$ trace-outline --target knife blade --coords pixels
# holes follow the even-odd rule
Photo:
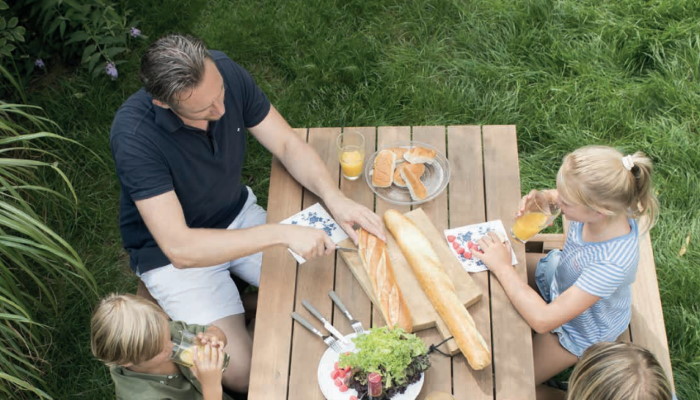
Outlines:
[[[336,250],[340,251],[357,252],[358,250],[359,249],[353,248],[338,246],[336,246]]]
[[[302,305],[316,318],[323,323],[324,328],[334,336],[340,341],[344,343],[348,343],[343,334],[342,334],[326,319],[322,315],[322,314],[306,300],[302,300]]]

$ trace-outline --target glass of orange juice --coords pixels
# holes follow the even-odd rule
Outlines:
[[[356,180],[362,175],[365,153],[365,145],[363,135],[358,132],[352,131],[348,131],[340,134],[337,138],[337,147],[339,160],[343,177],[349,180]]]
[[[525,203],[523,214],[516,219],[511,229],[511,235],[516,239],[524,243],[552,223],[557,218],[560,213],[558,205],[549,198],[542,190],[535,191],[531,197]]]
[[[196,346],[199,352],[204,352],[204,347],[199,342],[195,334],[184,330],[180,331],[181,337],[180,343],[174,343],[171,355],[170,357],[173,362],[184,366],[190,368],[194,367],[194,350]],[[230,360],[230,356],[226,353],[224,353],[224,360],[223,367],[224,371],[228,367]]]

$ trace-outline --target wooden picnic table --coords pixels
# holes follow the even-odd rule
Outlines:
[[[300,302],[307,298],[323,315],[332,316],[332,323],[343,333],[353,332],[348,322],[333,304],[327,294],[333,288],[358,320],[366,327],[383,325],[381,314],[376,310],[340,256],[326,256],[298,265],[285,248],[275,247],[264,252],[252,358],[249,399],[323,399],[316,376],[319,360],[326,348],[325,344],[290,318],[290,312],[303,309]],[[391,204],[374,195],[363,178],[353,181],[341,178],[335,145],[336,136],[344,129],[358,130],[365,135],[367,156],[388,143],[415,141],[427,143],[442,151],[449,159],[452,175],[448,189],[435,199],[420,206],[439,230],[492,220],[501,219],[506,227],[511,225],[521,194],[515,125],[501,126],[426,126],[295,129],[316,150],[346,195],[381,215],[390,207],[406,213],[411,207]],[[461,353],[451,358],[433,352],[419,400],[434,391],[452,392],[456,399],[535,399],[535,391],[530,329],[511,304],[497,280],[487,272],[470,274],[484,293],[480,301],[468,308],[479,330],[492,348],[492,365],[481,371],[471,370]],[[301,187],[277,160],[273,160],[269,187],[268,222],[278,222],[319,201],[315,195]],[[519,263],[516,268],[522,279],[526,280],[525,251],[521,244],[513,243]],[[434,327],[416,333],[428,344],[438,343],[442,339]],[[319,321],[309,318],[316,326]]]

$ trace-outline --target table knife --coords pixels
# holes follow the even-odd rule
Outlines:
[[[344,343],[349,343],[345,339],[343,334],[340,333],[328,320],[323,317],[321,313],[306,300],[302,300],[302,305],[316,318],[323,323],[324,328],[334,336],[340,341]]]
[[[341,251],[358,252],[358,249],[354,248],[344,247],[340,246],[336,246],[336,250]]]

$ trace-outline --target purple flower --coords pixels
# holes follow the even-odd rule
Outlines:
[[[135,37],[134,38],[142,36],[141,35],[141,30],[135,27],[131,27],[130,29],[130,33],[131,37]]]
[[[45,68],[45,64],[43,60],[41,58],[37,58],[34,63],[34,64],[37,68],[41,69]]]
[[[111,77],[112,80],[116,80],[118,76],[118,72],[116,67],[114,63],[110,62],[108,62],[105,67],[105,71],[107,75]]]

